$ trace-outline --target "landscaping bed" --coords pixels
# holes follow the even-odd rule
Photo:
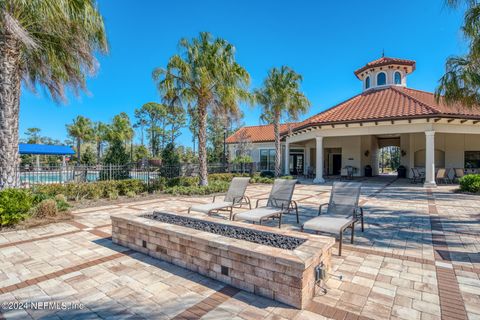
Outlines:
[[[37,185],[30,189],[7,189],[0,192],[0,230],[4,228],[10,228],[21,223],[23,226],[45,224],[57,220],[61,215],[63,219],[69,219],[70,215],[65,215],[71,207],[80,208],[134,201],[136,199],[142,200],[156,197],[160,194],[166,194],[180,196],[206,195],[226,192],[232,179],[238,176],[246,176],[251,178],[251,183],[273,183],[274,179],[270,175],[262,173],[251,176],[247,174],[218,173],[209,175],[209,184],[205,186],[199,186],[199,177],[183,177],[167,178],[161,177],[148,183],[139,180],[133,179],[102,181],[78,183],[52,184]],[[282,177],[287,179],[292,177]]]

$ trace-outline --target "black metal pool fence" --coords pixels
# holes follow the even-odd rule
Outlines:
[[[148,183],[162,177],[168,178],[181,177],[194,177],[199,175],[199,165],[190,163],[171,166],[136,163],[132,163],[125,165],[106,164],[86,166],[88,165],[60,165],[54,166],[48,165],[38,166],[21,166],[18,171],[19,182],[21,186],[27,187],[32,185],[41,184],[66,183],[73,182],[92,182],[102,180],[138,179]],[[207,166],[208,173],[252,173],[256,172],[257,165],[253,163],[247,164],[222,164],[214,163]]]

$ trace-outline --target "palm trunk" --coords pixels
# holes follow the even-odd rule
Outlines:
[[[18,143],[18,135],[21,81],[20,60],[20,51],[19,44],[14,38],[7,34],[0,34],[0,189],[19,186],[19,177],[17,170],[19,164]]]
[[[206,146],[207,134],[207,116],[206,103],[199,98],[198,105],[198,115],[199,119],[198,124],[198,142],[199,164],[200,186],[204,186],[208,185],[207,159],[207,150]]]
[[[274,126],[275,146],[275,177],[279,177],[281,174],[281,153],[280,132],[280,114],[279,112],[275,112],[274,119]]]
[[[77,164],[80,165],[81,163],[81,139],[79,138],[77,138]]]

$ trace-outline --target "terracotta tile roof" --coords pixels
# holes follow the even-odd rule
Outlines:
[[[398,58],[382,57],[378,59],[368,63],[364,66],[354,71],[354,73],[358,78],[358,74],[359,74],[368,69],[374,67],[379,67],[392,64],[408,66],[412,66],[413,70],[411,71],[415,70],[416,61],[403,59]]]
[[[267,125],[249,126],[240,128],[240,129],[226,139],[226,143],[235,143],[242,139],[247,139],[251,142],[271,142],[275,140],[274,135],[274,128],[272,124]],[[287,123],[285,124],[281,124],[280,129],[280,133],[287,133],[289,129],[293,129],[298,123]]]
[[[317,124],[330,124],[339,123],[360,122],[391,119],[403,119],[442,116],[458,117],[467,116],[470,118],[480,118],[480,109],[470,109],[459,104],[452,105],[448,105],[442,102],[437,103],[433,94],[428,92],[401,87],[392,86],[381,89],[371,89],[353,97],[329,109],[311,117],[300,123],[295,127],[295,130]]]

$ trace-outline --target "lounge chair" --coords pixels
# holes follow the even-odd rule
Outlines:
[[[436,181],[439,185],[441,181],[442,182],[445,184],[450,183],[450,179],[449,179],[445,168],[439,168],[436,174]]]
[[[455,182],[459,182],[459,181],[465,174],[464,169],[460,168],[455,168],[457,169],[454,169],[455,174],[453,179]]]
[[[298,208],[297,203],[292,198],[295,186],[297,180],[276,179],[272,187],[269,197],[267,198],[257,200],[255,209],[234,214],[231,220],[245,220],[261,224],[263,220],[278,218],[279,220],[279,229],[281,226],[282,214],[287,213],[292,210],[295,210],[297,219],[297,223],[299,223]],[[259,207],[259,202],[267,200],[266,206]]]
[[[416,184],[418,182],[423,182],[425,178],[425,175],[423,173],[422,174],[418,168],[411,168],[412,173],[412,177],[411,182]]]
[[[251,205],[250,200],[245,194],[246,189],[250,179],[249,177],[235,177],[231,182],[228,190],[224,197],[223,201],[215,202],[216,198],[220,195],[214,195],[212,203],[196,205],[193,206],[188,209],[188,214],[192,211],[201,212],[210,215],[214,212],[223,211],[230,211],[230,219],[232,219],[233,207],[240,207],[245,204],[247,204],[251,210]]]
[[[351,228],[351,242],[353,245],[354,237],[354,230],[355,224],[360,218],[362,231],[364,231],[363,210],[358,204],[361,187],[361,183],[355,182],[334,182],[331,193],[329,203],[324,203],[319,206],[318,216],[305,222],[302,227],[302,230],[310,230],[318,232],[316,233],[322,232],[336,235],[339,234],[339,256],[341,256],[343,236],[344,231],[348,228]],[[327,210],[326,214],[322,214],[322,208],[326,206]]]

